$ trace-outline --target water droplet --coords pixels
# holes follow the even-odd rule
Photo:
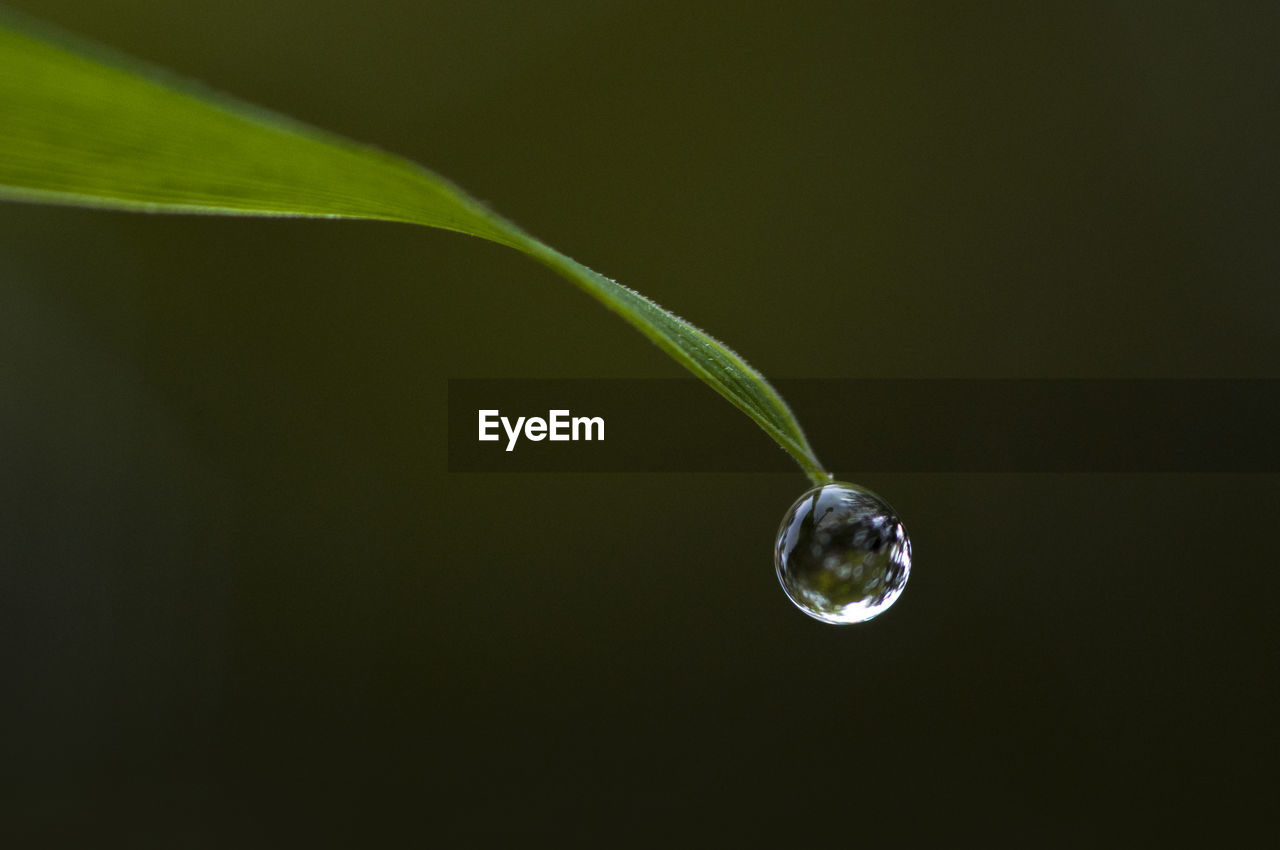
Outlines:
[[[797,607],[815,619],[834,624],[849,624],[870,620],[891,606],[906,586],[911,566],[911,546],[905,528],[892,507],[875,493],[853,484],[835,482],[809,490],[786,512],[779,529],[775,551],[775,565],[782,587]]]

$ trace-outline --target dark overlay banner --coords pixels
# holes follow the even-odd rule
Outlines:
[[[837,477],[860,472],[984,473],[1280,473],[1280,380],[811,379],[773,381],[804,427],[816,454]],[[796,465],[763,431],[707,386],[693,379],[452,379],[448,381],[448,467],[450,472],[650,472],[699,473],[795,471]]]

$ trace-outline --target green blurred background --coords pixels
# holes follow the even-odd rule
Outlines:
[[[865,627],[828,628],[797,613],[779,590],[770,559],[775,524],[807,482],[795,475],[447,475],[445,383],[449,377],[676,377],[678,366],[574,289],[514,252],[451,234],[386,224],[159,217],[0,205],[0,795],[1,833],[37,846],[122,836],[136,846],[277,847],[494,833],[757,838],[774,829],[858,837],[873,829],[983,831],[1076,846],[1157,831],[1248,830],[1273,812],[1277,756],[1275,476],[889,475],[837,470],[892,500],[913,534],[916,572],[896,608]],[[641,291],[725,340],[771,377],[1277,377],[1280,366],[1277,10],[1274,4],[803,4],[438,2],[17,0],[9,5],[236,95],[432,166],[557,248]],[[741,452],[779,451],[754,432]]]

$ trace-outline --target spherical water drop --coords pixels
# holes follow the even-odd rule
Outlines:
[[[774,557],[777,574],[785,592],[801,610],[813,618],[832,624],[848,624],[867,621],[889,608],[903,591],[911,568],[911,546],[905,528],[892,507],[875,493],[853,484],[836,482],[812,489],[799,498],[783,518],[778,534]]]

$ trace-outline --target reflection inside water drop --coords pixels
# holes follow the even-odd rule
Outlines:
[[[803,612],[826,623],[851,624],[871,619],[890,607],[905,587],[911,567],[911,545],[903,525],[890,505],[876,494],[856,485],[836,482],[807,491],[785,515],[779,529],[775,552],[775,564],[780,582],[788,596]]]

